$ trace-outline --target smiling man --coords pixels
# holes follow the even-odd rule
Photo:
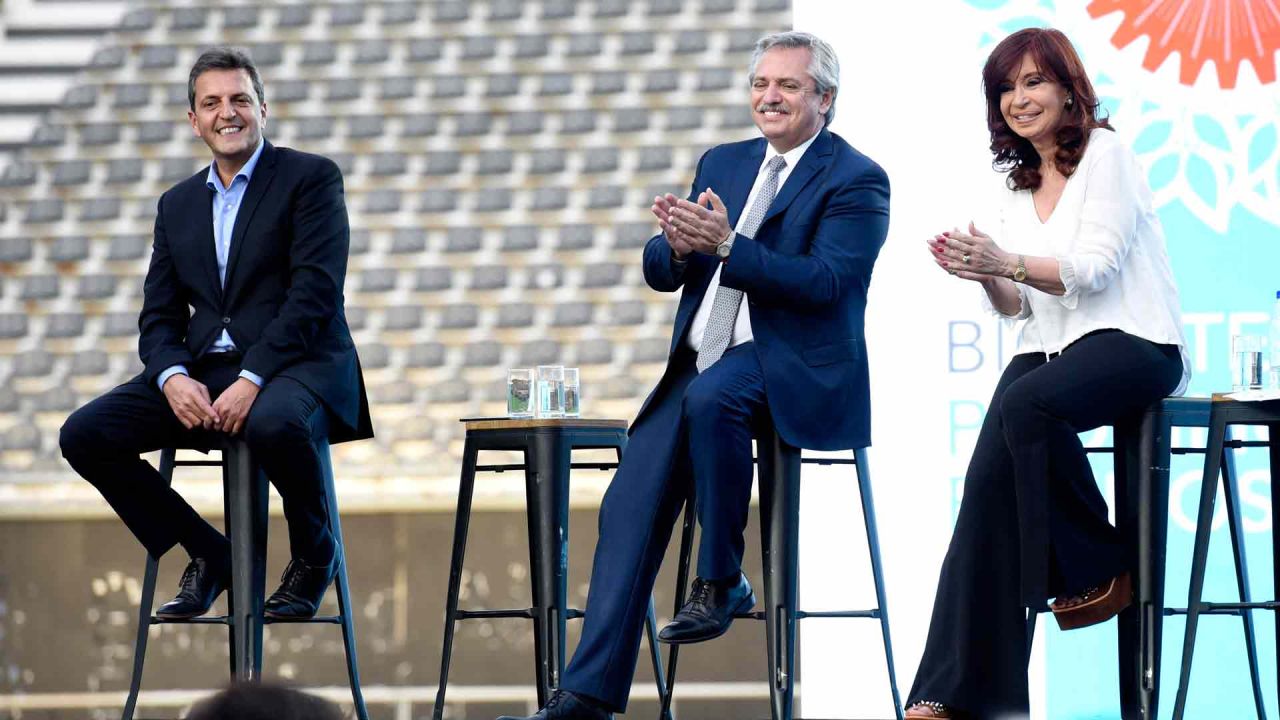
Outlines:
[[[869,393],[862,321],[873,264],[887,235],[890,185],[883,170],[829,130],[838,86],[838,61],[829,45],[808,33],[790,32],[766,36],[757,42],[750,69],[750,107],[763,138],[713,147],[701,158],[689,197],[656,197],[652,208],[662,232],[649,240],[643,254],[644,275],[652,289],[680,293],[667,370],[633,422],[629,445],[600,509],[600,529],[581,640],[556,694],[531,720],[603,720],[625,710],[650,594],[678,513],[689,493],[694,491],[701,530],[697,575],[688,602],[659,636],[668,643],[693,643],[721,636],[737,613],[751,608],[756,600],[741,568],[752,477],[752,438],[771,423],[787,444],[828,451],[869,445]]]
[[[229,582],[229,540],[198,515],[139,454],[168,446],[207,447],[218,434],[242,435],[284,501],[292,557],[279,588],[266,602],[266,614],[281,618],[313,616],[336,570],[335,541],[329,530],[318,438],[337,442],[372,437],[360,366],[344,314],[343,289],[349,245],[349,229],[340,170],[327,158],[272,146],[263,137],[267,116],[264,88],[256,67],[243,51],[216,47],[199,56],[189,75],[189,125],[213,152],[209,168],[167,190],[159,199],[152,252],[139,322],[142,373],[72,414],[61,429],[62,454],[76,471],[94,485],[154,558],[180,543],[191,557],[176,597],[156,611],[163,618],[188,618],[204,614]]]

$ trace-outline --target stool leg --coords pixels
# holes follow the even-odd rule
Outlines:
[[[1222,477],[1227,518],[1231,540],[1239,596],[1241,603],[1249,603],[1251,599],[1244,533],[1239,502],[1238,477],[1235,470],[1233,449],[1225,448],[1222,469]],[[1250,671],[1250,675],[1256,710],[1259,720],[1265,720],[1266,716],[1261,684],[1257,653],[1254,621],[1251,609],[1241,609],[1241,617]],[[1231,432],[1228,426],[1226,440],[1231,441]]]
[[[1116,447],[1124,449],[1116,455],[1117,480],[1116,515],[1126,541],[1137,550],[1135,565],[1135,603],[1118,617],[1118,653],[1122,718],[1129,720],[1155,720],[1158,710],[1160,667],[1163,627],[1168,514],[1168,499],[1173,419],[1160,406],[1145,412],[1137,428],[1126,425],[1117,428]]]
[[[433,709],[433,720],[442,720],[445,706],[445,700],[457,614],[462,571],[469,525],[478,451],[474,440],[468,438],[465,443],[455,518],[455,528],[451,556],[451,563],[446,603],[440,675],[437,693]]]
[[[334,484],[334,475],[327,441],[319,452],[324,475],[329,527],[336,544],[338,568],[335,582],[342,630],[346,663],[354,709],[358,720],[368,720],[368,714],[360,683],[354,628],[353,611],[350,595],[347,567],[347,560]]]
[[[1269,462],[1271,501],[1271,507],[1273,523],[1272,536],[1273,563],[1278,563],[1274,558],[1280,558],[1280,528],[1275,523],[1275,519],[1280,511],[1280,424],[1268,424]],[[1273,571],[1273,598],[1280,599],[1280,572]],[[1275,624],[1276,648],[1280,652],[1280,616]],[[1277,679],[1280,683],[1280,663],[1278,663],[1277,672]]]
[[[859,487],[877,602],[877,613],[881,626],[888,677],[895,716],[899,720],[903,720],[903,711],[896,679],[891,640],[884,579],[878,541],[878,532],[876,523],[869,466],[865,448],[858,448],[853,451]]]
[[[248,447],[242,439],[231,438],[223,448],[224,485],[227,502],[227,529],[231,545],[232,573],[229,620],[232,637],[231,670],[235,681],[259,681],[261,676],[266,543],[267,539],[267,482],[259,474]]]
[[[798,599],[798,535],[800,451],[785,445],[775,432],[768,447],[758,448],[762,529],[765,606],[772,720],[792,720],[794,685],[795,618]]]
[[[695,498],[691,486],[684,510],[684,518],[678,560],[674,609],[673,614],[678,613],[685,601],[685,590],[688,585],[692,547],[696,522]],[[666,691],[662,696],[659,719],[668,720],[671,716],[670,712],[675,684],[679,645],[673,643],[669,649],[666,682]]]
[[[1025,624],[1026,642],[1026,656],[1029,663],[1033,647],[1038,614],[1035,610],[1027,609]]]
[[[526,489],[535,646],[536,680],[538,706],[545,706],[553,690],[557,688],[564,663],[567,595],[568,485],[570,473],[571,444],[562,434],[535,433],[526,450]]]
[[[146,559],[139,606],[138,628],[133,657],[133,667],[129,691],[122,714],[122,720],[132,720],[141,684],[152,617],[155,590],[159,561],[148,553]],[[176,450],[170,448],[162,450],[159,471],[167,485],[171,485],[176,455]]]
[[[1201,602],[1218,478],[1221,468],[1226,427],[1225,422],[1214,413],[1211,417],[1194,544],[1181,668],[1173,716],[1175,720],[1181,720],[1184,714],[1196,634],[1201,607]]]

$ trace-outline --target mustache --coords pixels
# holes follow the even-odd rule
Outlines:
[[[757,112],[766,112],[773,111],[785,113],[789,113],[789,110],[785,104],[781,103],[762,103],[756,107]]]

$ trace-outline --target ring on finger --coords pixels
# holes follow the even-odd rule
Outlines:
[[[962,262],[965,264],[969,264],[971,260],[971,255],[968,253],[964,253],[961,258]]]

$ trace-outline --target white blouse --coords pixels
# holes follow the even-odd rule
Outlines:
[[[984,304],[989,310],[1012,321],[1024,320],[1018,336],[1017,353],[1057,353],[1081,337],[1096,330],[1115,329],[1161,344],[1179,345],[1182,354],[1183,378],[1173,394],[1182,395],[1189,383],[1191,366],[1182,327],[1180,304],[1169,261],[1164,237],[1144,172],[1133,152],[1110,130],[1094,128],[1080,164],[1068,180],[1055,209],[1046,222],[1040,222],[1030,190],[1004,191],[997,242],[1007,251],[1034,256],[1050,256],[1058,259],[1065,295],[1055,296],[1022,284],[1016,284],[1022,303],[1018,315],[1004,316],[994,309],[984,291]]]

